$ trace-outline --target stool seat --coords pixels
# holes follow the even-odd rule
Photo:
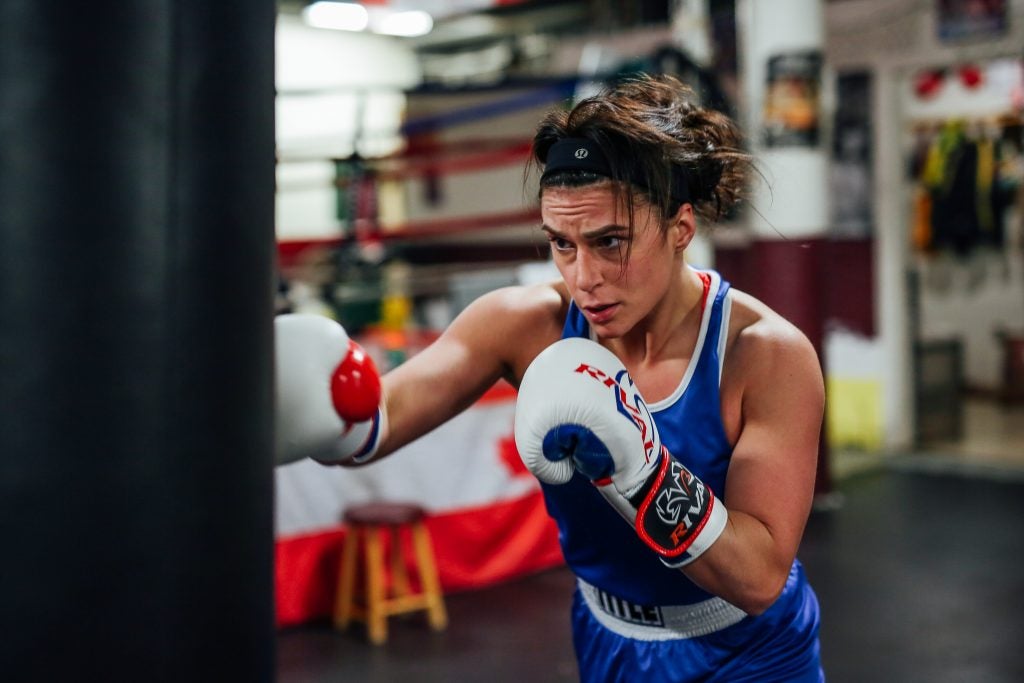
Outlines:
[[[381,503],[377,502],[359,505],[348,508],[343,515],[343,521],[350,524],[394,526],[410,524],[423,518],[425,514],[424,509],[418,505],[405,503]]]
[[[374,502],[349,507],[342,516],[342,521],[349,527],[343,548],[334,615],[334,627],[344,630],[352,620],[365,621],[370,642],[381,644],[386,641],[388,616],[425,610],[430,626],[435,630],[443,630],[448,623],[431,541],[425,522],[427,512],[419,505],[401,502]],[[356,594],[357,556],[363,555],[365,592],[358,600]],[[408,576],[407,561],[414,567],[419,580],[418,590],[414,590]],[[412,558],[406,557],[402,536],[410,536],[413,553]],[[389,541],[387,551],[389,562],[385,562],[385,540]]]

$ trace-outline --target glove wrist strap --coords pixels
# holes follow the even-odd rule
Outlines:
[[[724,505],[703,482],[663,448],[660,465],[645,485],[629,501],[636,508],[635,527],[640,538],[659,555],[667,565],[677,567],[691,562],[708,549],[723,532],[727,522],[727,512]]]
[[[353,423],[345,423],[345,429],[333,445],[333,451],[330,458],[316,459],[322,464],[333,465],[350,463],[361,464],[369,461],[374,458],[377,453],[378,448],[386,433],[387,427],[386,412],[382,404],[371,419],[366,421]]]

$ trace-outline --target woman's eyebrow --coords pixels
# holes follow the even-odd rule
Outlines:
[[[628,227],[616,224],[610,224],[590,231],[583,232],[582,236],[587,239],[595,239],[607,236],[610,234],[617,233],[628,232]]]
[[[596,239],[614,233],[628,232],[628,227],[616,224],[610,224],[588,231],[584,232],[580,235],[587,240]],[[555,237],[563,238],[566,236],[559,231],[543,223],[539,229],[550,234]]]

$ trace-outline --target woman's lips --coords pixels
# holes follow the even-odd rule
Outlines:
[[[593,323],[600,324],[608,322],[614,315],[620,305],[618,303],[598,305],[586,306],[582,309],[589,320]]]

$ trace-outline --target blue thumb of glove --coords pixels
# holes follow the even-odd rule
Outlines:
[[[604,443],[590,430],[583,426],[572,424],[563,424],[547,432],[542,441],[542,452],[549,461],[558,461],[572,457],[576,470],[593,481],[610,477],[615,471],[614,460]]]

